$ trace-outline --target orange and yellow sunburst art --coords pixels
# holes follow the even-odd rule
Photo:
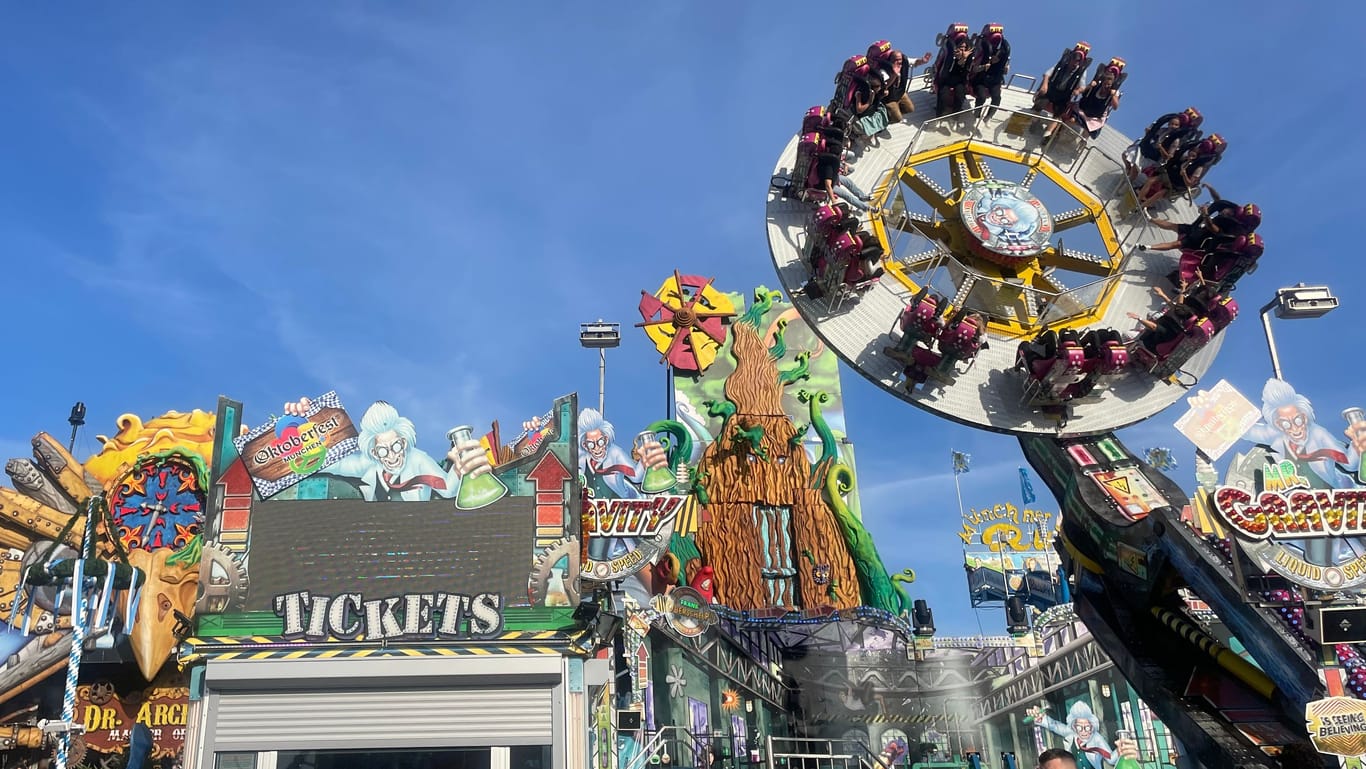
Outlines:
[[[720,702],[720,706],[723,711],[730,712],[738,711],[741,704],[741,698],[738,692],[733,689],[726,689],[721,692]]]

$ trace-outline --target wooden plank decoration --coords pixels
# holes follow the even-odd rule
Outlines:
[[[33,455],[38,465],[79,508],[92,496],[92,491],[85,479],[84,469],[58,440],[46,432],[40,432],[32,438]]]
[[[37,539],[54,539],[70,520],[70,516],[27,497],[11,489],[0,487],[0,530],[7,530],[7,534],[0,534],[0,541],[5,541],[9,547],[25,547],[27,543]],[[79,518],[64,541],[78,548],[84,532],[85,520]],[[22,539],[25,544],[15,544]]]
[[[860,604],[857,575],[834,515],[823,499],[821,490],[810,488],[811,465],[800,441],[793,441],[797,428],[783,411],[777,367],[756,329],[743,322],[731,326],[732,348],[738,364],[725,383],[725,394],[737,407],[717,439],[708,447],[699,464],[710,503],[706,506],[711,519],[695,535],[697,545],[713,569],[717,602],[735,609],[756,609],[783,604],[793,609],[832,606],[843,610]],[[770,558],[785,556],[796,570],[793,589],[784,593],[785,603],[775,603],[770,597],[768,582],[762,574],[766,548],[756,516],[756,506],[776,506],[790,509],[790,527],[784,553],[770,553]],[[828,583],[817,583],[812,572],[817,564],[830,566]],[[751,439],[759,433],[755,428],[763,429],[757,445]]]

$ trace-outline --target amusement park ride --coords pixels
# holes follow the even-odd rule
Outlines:
[[[1198,207],[1199,184],[1183,194],[1161,194],[1162,165],[1144,173],[1153,145],[1182,135],[1187,156],[1211,166],[1226,145],[1218,135],[1202,138],[1195,110],[1163,116],[1138,143],[1103,123],[1127,72],[1119,58],[1098,66],[1090,89],[1114,89],[1105,109],[1066,118],[1066,94],[1060,107],[1028,77],[1004,79],[998,101],[984,112],[953,103],[952,60],[956,37],[981,47],[964,25],[951,25],[927,74],[905,90],[915,111],[882,127],[860,91],[864,83],[911,78],[913,62],[882,41],[844,63],[831,105],[813,107],[779,157],[767,203],[767,227],[774,266],[801,316],[852,369],[898,398],[952,421],[1017,436],[1025,453],[1060,501],[1064,518],[1058,546],[1075,581],[1075,609],[1141,695],[1203,766],[1246,769],[1273,765],[1262,748],[1303,739],[1305,703],[1324,695],[1315,652],[1270,610],[1249,601],[1236,562],[1180,520],[1189,500],[1179,487],[1123,445],[1112,431],[1145,420],[1178,400],[1207,372],[1238,309],[1230,290],[1261,253],[1257,208],[1220,201]],[[1180,596],[1188,590],[1204,600],[1250,650],[1255,666],[1207,636]],[[1069,76],[1084,90],[1090,46],[1068,48],[1050,76],[1056,83]],[[1169,221],[1185,223],[1181,256],[1141,246],[1171,241]],[[1212,219],[1228,223],[1218,244],[1187,238]]]

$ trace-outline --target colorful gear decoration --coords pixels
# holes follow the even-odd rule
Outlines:
[[[661,354],[661,360],[681,371],[698,372],[706,370],[715,360],[726,339],[726,321],[736,315],[734,304],[728,297],[712,287],[712,279],[689,275],[684,277],[676,270],[653,295],[643,290],[639,309],[644,321],[636,326],[643,328]]]

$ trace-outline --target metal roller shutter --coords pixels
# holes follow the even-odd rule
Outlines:
[[[220,694],[213,733],[214,751],[418,748],[505,745],[547,745],[552,743],[552,688],[491,688],[475,689],[410,689],[381,691],[235,692]]]

